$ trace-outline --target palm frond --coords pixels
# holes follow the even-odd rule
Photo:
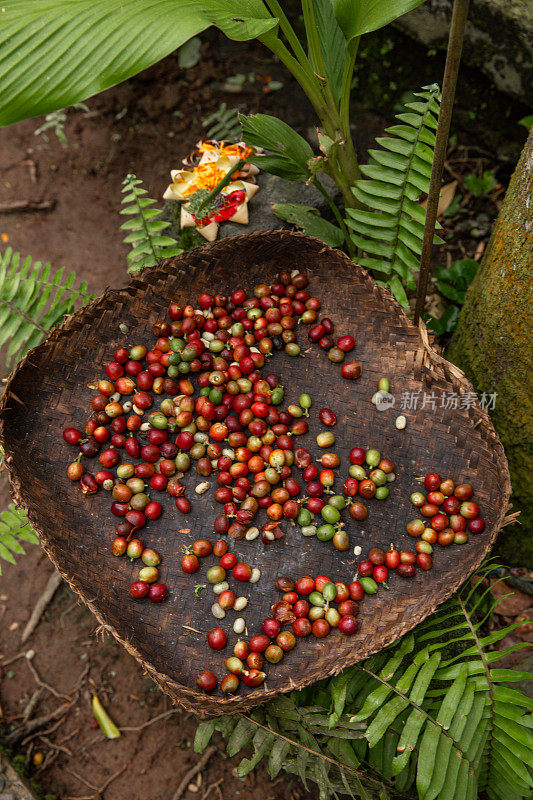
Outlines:
[[[367,210],[347,209],[346,225],[353,231],[351,238],[361,254],[358,261],[378,276],[381,283],[389,286],[396,298],[404,307],[408,307],[406,289],[415,289],[414,275],[419,267],[426,210],[418,203],[419,195],[428,192],[440,99],[440,88],[435,84],[427,87],[415,95],[419,100],[405,104],[408,112],[396,115],[400,124],[385,129],[389,136],[375,139],[382,149],[371,149],[369,163],[360,169],[365,178],[356,181],[353,191],[356,198]],[[434,243],[442,243],[441,239],[435,235]]]
[[[37,545],[39,541],[37,535],[30,525],[23,510],[17,508],[11,503],[6,510],[0,512],[0,575],[2,574],[1,561],[2,559],[12,564],[16,563],[15,555],[24,555],[25,551],[20,542],[25,542]]]
[[[127,256],[129,266],[128,272],[133,273],[144,267],[153,266],[162,258],[174,256],[182,252],[177,242],[173,237],[162,235],[162,231],[166,230],[171,223],[162,219],[158,219],[162,213],[161,209],[153,208],[156,200],[146,197],[147,192],[142,186],[142,181],[133,174],[128,174],[123,182],[123,193],[121,214],[132,217],[121,225],[121,230],[130,231],[123,240],[125,244],[131,245],[131,249]]]
[[[470,581],[432,616],[393,646],[328,680],[274,700],[247,715],[212,720],[199,726],[196,747],[203,750],[215,729],[228,739],[228,752],[233,755],[245,747],[253,752],[252,757],[241,762],[240,773],[245,774],[267,755],[269,771],[275,776],[281,768],[319,784],[321,798],[349,795],[362,798],[405,794],[424,800],[475,800],[482,791],[492,800],[520,800],[529,796],[533,785],[533,700],[506,684],[521,680],[527,673],[497,667],[498,660],[527,643],[502,650],[492,650],[515,626],[489,632],[484,629],[496,605],[488,588],[472,588]]]
[[[8,247],[0,259],[0,347],[8,343],[7,360],[8,365],[15,356],[18,361],[30,349],[38,344],[47,334],[53,326],[61,323],[66,315],[72,313],[76,301],[81,300],[84,305],[94,297],[87,292],[87,283],[83,280],[76,286],[76,275],[73,271],[67,275],[63,267],[53,272],[50,263],[33,262],[30,255],[23,260],[20,254]]]

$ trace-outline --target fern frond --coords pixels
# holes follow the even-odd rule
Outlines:
[[[267,755],[270,775],[275,775],[282,769],[300,776],[305,785],[310,779],[319,785],[321,798],[351,795],[359,798],[405,794],[426,800],[475,800],[482,791],[492,800],[520,800],[530,796],[533,779],[533,700],[505,684],[523,679],[527,673],[497,667],[497,661],[520,646],[498,651],[492,649],[513,627],[487,633],[483,627],[496,605],[488,588],[473,588],[470,581],[435,614],[392,647],[319,684],[278,698],[246,715],[209,721],[199,726],[195,747],[202,751],[216,729],[228,739],[228,752],[233,755],[247,747],[253,756],[242,761],[238,771],[244,775]]]
[[[413,634],[415,655],[402,643],[379,672],[366,662],[353,668],[354,674],[362,671],[375,680],[355,697],[351,704],[362,708],[350,719],[369,721],[365,736],[369,745],[367,758],[386,779],[387,758],[378,763],[373,751],[380,746],[392,756],[391,776],[395,788],[402,790],[410,786],[401,778],[411,771],[419,800],[465,800],[476,797],[483,789],[494,800],[510,797],[508,786],[498,778],[505,774],[510,781],[517,799],[529,796],[533,780],[529,769],[533,761],[533,717],[524,710],[533,708],[533,702],[519,692],[513,695],[511,703],[502,702],[504,714],[500,714],[497,696],[502,682],[522,679],[525,674],[511,670],[500,670],[492,666],[505,655],[528,644],[518,645],[503,651],[489,650],[493,645],[504,638],[514,626],[482,636],[481,629],[496,604],[487,590],[475,593],[468,585],[442,607],[441,611],[416,628]],[[334,714],[346,713],[343,704],[336,703]],[[511,722],[511,733],[501,729],[502,721],[504,726]],[[345,686],[351,682],[343,676]],[[511,749],[511,742],[519,744]]]
[[[130,231],[122,241],[132,247],[127,256],[129,266],[128,272],[133,273],[144,267],[153,266],[162,258],[174,256],[182,252],[176,240],[172,237],[162,235],[162,232],[170,226],[170,222],[158,218],[163,211],[153,207],[156,201],[145,196],[147,192],[142,186],[142,181],[133,174],[128,174],[123,182],[123,193],[121,214],[132,217],[121,225],[121,230]]]
[[[324,706],[299,706],[296,701],[303,694],[296,692],[288,696],[279,697],[260,709],[256,709],[249,714],[210,720],[199,725],[195,740],[195,749],[199,752],[205,749],[215,731],[219,731],[227,740],[226,751],[231,757],[245,748],[252,750],[252,757],[243,759],[237,770],[240,777],[244,777],[267,755],[269,775],[273,778],[283,769],[288,772],[299,776],[306,787],[308,780],[318,784],[321,800],[328,800],[341,794],[371,800],[389,797],[383,782],[359,768],[360,763],[351,743],[362,736],[361,725],[350,723],[345,718],[332,733],[328,731],[328,695],[324,696]]]
[[[23,260],[19,252],[14,252],[8,247],[0,260],[0,347],[9,342],[7,353],[7,365],[15,356],[18,361],[30,349],[38,344],[53,326],[61,323],[65,315],[72,313],[76,300],[80,299],[84,305],[94,297],[87,292],[87,283],[83,281],[75,288],[76,276],[74,272],[66,275],[63,267],[53,273],[49,263],[33,262],[30,256]]]
[[[401,124],[385,129],[389,136],[375,139],[382,149],[371,149],[369,164],[360,168],[365,178],[356,181],[353,192],[358,201],[371,210],[347,209],[346,225],[353,231],[350,237],[361,253],[360,263],[382,278],[382,282],[390,287],[398,301],[407,309],[408,303],[405,290],[415,288],[414,274],[418,269],[421,252],[425,217],[425,211],[417,202],[419,195],[428,192],[435,136],[440,97],[439,87],[434,83],[415,95],[421,100],[405,104],[409,112],[396,115]],[[435,235],[434,243],[443,243],[439,237]]]
[[[239,118],[239,111],[234,108],[228,108],[224,101],[214,113],[205,117],[201,120],[203,127],[207,129],[205,135],[207,139],[237,141],[242,137],[242,127]]]
[[[12,502],[5,511],[0,512],[0,575],[2,574],[1,563],[1,559],[13,564],[17,563],[16,562],[15,556],[25,554],[25,550],[20,543],[21,541],[37,545],[39,541],[37,535],[31,527],[22,509],[16,508]]]
[[[60,143],[64,148],[68,148],[68,142],[65,130],[65,124],[67,117],[68,110],[82,110],[88,113],[89,109],[84,102],[78,102],[69,107],[51,112],[45,116],[45,122],[33,132],[35,136],[42,136],[47,141],[46,133],[49,129],[53,129],[56,136]]]

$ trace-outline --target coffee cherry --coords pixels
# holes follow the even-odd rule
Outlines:
[[[131,597],[138,599],[145,597],[149,594],[149,590],[150,588],[149,584],[141,580],[139,580],[130,584],[129,589],[129,593]]]
[[[208,645],[213,649],[219,650],[224,648],[226,644],[227,640],[226,634],[223,629],[219,628],[213,628],[208,632],[207,639]]]
[[[251,651],[256,653],[260,653],[264,652],[270,643],[270,637],[264,634],[256,634],[250,638],[249,642],[249,646]]]
[[[432,491],[436,491],[441,486],[442,480],[437,473],[430,473],[426,475],[424,481],[424,485],[427,490]]]
[[[165,600],[168,596],[168,589],[166,585],[162,583],[151,583],[149,590],[149,599],[153,602],[161,602]]]
[[[292,624],[292,628],[295,636],[300,637],[305,637],[311,634],[312,627],[310,621],[305,618],[300,618],[295,620]]]
[[[330,631],[330,624],[324,619],[317,619],[312,623],[311,630],[313,635],[317,638],[322,638],[328,635]]]
[[[348,635],[352,635],[356,633],[358,628],[358,622],[354,615],[346,614],[348,615],[342,616],[338,624],[338,628],[343,634]]]
[[[206,692],[210,692],[214,690],[217,684],[217,679],[213,672],[209,670],[203,670],[196,678],[196,682],[200,689]]]

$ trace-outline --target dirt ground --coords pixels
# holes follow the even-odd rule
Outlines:
[[[256,47],[229,44],[213,34],[202,44],[203,60],[194,70],[180,70],[174,55],[137,78],[88,101],[89,112],[72,111],[66,125],[68,148],[63,148],[51,131],[37,138],[34,133],[41,121],[30,120],[0,131],[0,249],[10,246],[43,261],[76,270],[94,293],[126,284],[125,247],[121,242],[119,208],[123,177],[134,171],[153,197],[160,198],[170,173],[202,134],[201,119],[224,101],[231,107],[275,113],[306,133],[314,123],[313,113],[296,86]],[[9,746],[42,787],[44,797],[78,800],[101,798],[108,800],[176,800],[175,791],[187,772],[198,760],[191,747],[197,722],[192,715],[175,710],[129,655],[109,637],[96,636],[97,623],[66,587],[62,585],[30,640],[21,647],[20,635],[53,569],[36,546],[14,566],[3,565],[0,580],[0,703],[0,722]],[[315,795],[304,790],[299,781],[285,775],[273,783],[262,766],[242,781],[233,774],[238,759],[227,759],[221,742],[219,751],[182,794],[188,800],[230,800],[247,796],[264,800],[301,800]],[[504,187],[491,198],[464,204],[469,215],[486,214],[488,224],[478,237],[456,235],[439,258],[480,257]],[[464,147],[461,137],[448,165],[460,182],[466,170],[492,168],[500,162],[495,151],[480,150],[466,134]],[[121,739],[108,741],[94,725],[89,700],[96,691],[123,732]],[[384,117],[358,109],[358,146],[362,149],[385,128]],[[22,200],[50,203],[50,210],[10,213],[9,204]],[[254,72],[254,80],[247,79],[238,95],[224,90],[224,80],[236,74]],[[268,92],[269,81],[284,81],[280,90]],[[504,166],[497,178],[505,183],[510,169]],[[44,754],[43,765],[34,767],[35,753]],[[4,481],[0,508],[8,500]]]

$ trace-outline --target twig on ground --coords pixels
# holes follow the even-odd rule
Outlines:
[[[194,777],[203,770],[210,758],[216,753],[218,749],[216,746],[212,745],[206,750],[201,758],[194,767],[193,767],[187,772],[177,788],[171,800],[179,800],[186,791],[188,786]]]
[[[27,659],[26,658],[26,662],[35,681],[39,687],[48,690],[52,694],[58,699],[63,699],[67,701],[67,702],[71,702],[72,698],[68,695],[63,694],[57,691],[54,687],[43,681],[38,673],[31,660]]]
[[[58,743],[53,742],[45,736],[40,734],[39,738],[46,746],[50,748],[64,753],[69,756],[73,755],[71,750],[65,746]]]
[[[55,569],[48,581],[46,586],[36,603],[22,634],[21,641],[24,644],[38,625],[42,615],[53,598],[56,591],[62,582],[62,577]]]
[[[38,730],[30,734],[24,738],[21,742],[21,747],[24,747],[30,742],[34,739],[38,738],[41,736],[47,736],[54,732],[62,725],[65,720],[65,715],[59,719],[59,720],[49,727],[43,730]]]
[[[56,725],[39,733],[46,735],[56,729],[62,722],[64,717],[74,706],[79,699],[80,693],[90,668],[90,664],[87,664],[81,674],[73,691],[71,699],[47,714],[27,721],[6,736],[7,743],[14,743],[25,737],[24,741],[28,741],[38,734],[35,732],[42,728],[49,722],[59,720]]]
[[[113,781],[115,780],[126,770],[130,763],[128,759],[120,769],[108,778],[102,786],[98,787],[95,786],[78,774],[71,770],[65,770],[68,772],[81,782],[88,786],[89,788],[94,789],[95,794],[83,797],[73,797],[65,799],[67,800],[98,800]]]
[[[98,787],[91,783],[86,779],[73,770],[67,768],[65,771],[72,775],[74,777],[80,782],[86,785],[89,788],[98,791]]]
[[[36,704],[41,692],[41,688],[37,688],[33,693],[31,698],[26,706],[22,715],[23,722],[27,722]]]
[[[115,773],[99,788],[98,793],[100,795],[107,789],[109,785],[125,771],[129,765],[130,761],[128,760],[121,769],[120,769]]]
[[[448,161],[444,161],[444,168],[452,178],[454,178],[464,189],[464,184],[462,175],[453,169]]]
[[[218,789],[225,779],[223,778],[215,782],[210,784],[206,789],[206,790],[202,796],[201,800],[206,800],[206,799],[213,790]]]
[[[0,213],[15,213],[27,211],[47,211],[52,210],[55,206],[56,202],[55,200],[35,201],[27,201],[20,200],[16,201],[9,201],[4,203],[0,203]]]
[[[170,709],[152,718],[146,722],[138,726],[124,726],[119,728],[123,732],[134,732],[142,730],[147,727],[162,719],[174,714],[180,713],[180,709]]]
[[[9,744],[14,743],[24,736],[37,730],[45,725],[52,720],[56,720],[66,714],[71,707],[72,703],[66,703],[55,708],[52,712],[30,720],[7,735],[6,740]]]
[[[91,666],[90,662],[87,662],[73,690],[74,693],[79,693],[84,684],[87,677],[90,671]]]
[[[25,657],[27,651],[22,651],[17,654],[5,660],[0,662],[0,667],[5,667],[20,659],[21,658]]]
[[[186,625],[182,625],[183,628],[196,633],[200,633],[202,632],[190,626]]]
[[[39,773],[40,772],[44,771],[48,768],[56,761],[60,754],[59,750],[55,749],[49,751],[46,755],[42,763],[38,768]]]
[[[31,159],[26,159],[19,162],[19,166],[28,166],[29,169],[30,179],[33,184],[37,183],[37,166],[35,162]]]
[[[71,732],[66,735],[61,741],[60,744],[64,744],[68,741],[75,737],[80,732],[81,728],[82,727],[78,727]]]

